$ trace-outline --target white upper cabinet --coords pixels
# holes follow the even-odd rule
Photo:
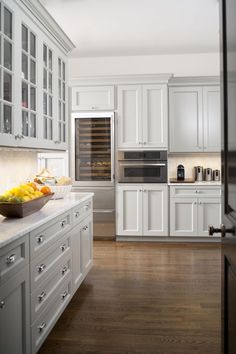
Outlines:
[[[90,87],[84,86],[79,87],[72,87],[72,111],[91,111],[96,110],[94,111],[105,110],[114,110],[114,86],[94,86]]]
[[[168,128],[167,123],[168,119],[167,112],[167,86],[165,85],[149,84],[151,85],[132,85],[118,86],[118,147],[121,148],[167,148],[167,144]]]
[[[220,115],[220,97],[219,86],[182,86],[178,87],[170,87],[169,92],[169,135],[170,141],[169,152],[211,152],[220,151],[220,136],[221,132]]]
[[[5,2],[0,1],[1,12],[0,33],[1,46],[3,53],[0,60],[0,82],[2,89],[0,95],[0,146],[66,150],[68,145],[67,132],[67,79],[66,74],[67,56],[73,45],[64,33],[38,1],[27,2],[27,8],[24,1],[8,0],[6,7]]]
[[[204,151],[215,152],[213,151],[219,152],[221,145],[221,116],[220,111],[221,113],[220,106],[220,88],[217,86],[212,86],[208,87],[203,87],[203,103],[204,101],[203,110],[204,132],[204,139],[203,137],[204,145]]]
[[[142,108],[141,102],[142,94],[142,89],[141,85],[125,85],[118,87],[118,147],[129,148],[135,147],[136,148],[142,145]]]

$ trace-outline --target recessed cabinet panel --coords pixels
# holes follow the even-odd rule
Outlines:
[[[166,86],[162,85],[144,85],[143,88],[143,144],[153,148],[160,147],[167,148],[168,144],[167,143],[168,116],[167,115],[167,90]]]
[[[142,144],[142,121],[141,114],[142,116],[141,107],[141,96],[142,92],[141,90],[141,86],[133,85],[129,85],[125,86],[119,86],[118,89],[118,147],[140,147]]]
[[[202,147],[202,93],[201,88],[197,87],[177,87],[173,88],[170,88],[169,92],[170,100],[169,112],[170,126],[169,130],[170,138],[170,151],[177,152],[199,152],[203,150]]]
[[[211,152],[216,151],[220,152],[221,144],[221,128],[220,130],[221,125],[220,102],[220,91],[219,87],[213,86],[204,88],[203,87],[204,109],[204,151],[209,151]]]
[[[170,236],[197,236],[196,232],[197,228],[197,200],[190,198],[173,198],[170,202]]]
[[[219,198],[200,198],[198,202],[198,236],[208,236],[208,229],[209,225],[216,225],[217,228],[220,224],[221,216],[221,204],[219,200]],[[213,237],[220,237],[220,234],[217,234]]]
[[[88,87],[72,87],[72,110],[82,111],[93,110],[114,110],[114,86],[100,86]],[[63,71],[63,66],[62,69]]]

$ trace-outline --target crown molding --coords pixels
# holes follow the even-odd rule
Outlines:
[[[167,84],[173,74],[166,73],[168,74],[149,74],[127,75],[121,75],[91,76],[82,76],[78,78],[73,78],[69,80],[69,86],[78,86],[99,85],[103,85],[130,84],[153,84],[151,83]]]
[[[41,3],[39,0],[15,0],[19,7],[25,11],[27,9],[28,12],[30,12],[31,16],[37,19],[37,20],[50,34],[59,45],[63,48],[66,53],[69,53],[73,48],[74,50],[75,46],[73,43],[50,14]]]
[[[173,86],[182,86],[189,85],[187,86],[204,85],[219,85],[220,83],[220,76],[199,76],[197,77],[172,77],[169,81],[168,86],[172,87]]]

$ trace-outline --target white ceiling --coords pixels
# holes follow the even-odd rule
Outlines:
[[[147,55],[193,53],[217,52],[219,48],[219,5],[218,0],[40,0],[62,28],[76,45],[76,49],[71,53],[72,57],[120,56],[127,55]]]

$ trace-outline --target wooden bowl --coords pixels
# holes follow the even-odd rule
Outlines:
[[[11,218],[22,218],[40,210],[49,200],[53,197],[54,193],[50,193],[50,194],[45,195],[26,202],[19,203],[1,202],[0,205],[0,214],[6,217]]]

